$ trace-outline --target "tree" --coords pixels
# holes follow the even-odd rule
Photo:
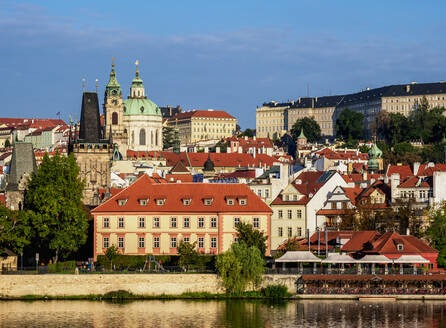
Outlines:
[[[446,267],[446,202],[444,202],[437,208],[432,208],[428,214],[429,226],[426,231],[425,235],[430,241],[432,246],[440,252],[437,259],[437,264],[442,267]]]
[[[108,263],[110,263],[110,269],[113,269],[113,261],[116,260],[119,255],[119,251],[117,247],[114,245],[110,245],[112,246],[108,247],[105,253],[105,257]]]
[[[211,148],[211,152],[216,152],[216,147],[220,147],[220,152],[223,153],[227,153],[227,151],[228,143],[221,140],[217,142],[215,146]]]
[[[244,243],[234,243],[228,251],[218,256],[216,263],[217,270],[222,280],[222,283],[227,293],[239,294],[246,290],[246,288],[257,288],[260,286],[265,263],[258,248],[254,246],[249,247]]]
[[[295,238],[288,238],[283,245],[283,248],[282,245],[278,251],[277,249],[276,255],[275,253],[274,258],[278,258],[280,257],[288,251],[296,251],[300,250],[301,246],[301,245],[297,239]]]
[[[284,151],[286,151],[288,155],[292,156],[294,159],[296,156],[296,152],[297,148],[296,144],[293,139],[290,135],[286,133],[281,137],[280,141],[277,141],[277,145],[280,147],[283,147]]]
[[[167,126],[163,126],[162,130],[163,136],[163,149],[165,150],[171,147],[173,147],[174,143],[174,128]]]
[[[363,145],[359,147],[359,151],[362,153],[366,153],[367,154],[369,152],[370,148],[368,146],[364,145]]]
[[[306,137],[308,142],[318,142],[321,138],[321,129],[319,125],[313,117],[304,117],[304,118],[297,120],[293,125],[291,130],[291,134],[295,143],[297,139],[300,134],[302,129]]]
[[[196,250],[196,246],[197,242],[192,243],[186,242],[185,242],[181,240],[179,243],[178,248],[178,253],[180,257],[179,260],[179,265],[184,268],[188,271],[191,265],[197,264],[199,256],[198,252]]]
[[[32,173],[25,196],[24,207],[30,214],[30,224],[33,237],[33,247],[40,251],[54,256],[54,264],[58,261],[59,257],[65,257],[74,252],[86,242],[88,226],[88,213],[84,208],[82,201],[82,195],[84,183],[79,176],[79,168],[72,153],[67,157],[61,157],[58,153],[50,159],[46,153],[36,173]]]
[[[355,111],[352,111],[346,108],[340,114],[336,121],[335,129],[338,137],[345,141],[354,140],[361,140],[363,137],[363,114]]]
[[[260,230],[254,229],[252,225],[244,222],[239,222],[236,226],[237,235],[238,239],[238,243],[244,243],[249,247],[253,246],[257,248],[263,256],[265,256],[266,250],[266,242],[268,237],[263,234]]]
[[[28,216],[26,212],[22,211],[13,211],[5,207],[0,204],[0,250],[7,248],[18,254],[22,252],[24,247],[28,245],[30,241],[29,242],[30,234],[31,230],[28,223]]]
[[[254,130],[249,128],[246,128],[248,129],[244,129],[246,130],[239,134],[238,133],[238,137],[245,137],[245,136],[250,138],[254,137],[255,133],[255,128]]]

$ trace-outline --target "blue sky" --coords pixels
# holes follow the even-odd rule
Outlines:
[[[0,1],[0,87],[2,99],[1,117],[55,117],[58,111],[66,121],[71,113],[79,118],[83,77],[87,79],[87,90],[94,90],[95,78],[99,79],[99,92],[101,99],[107,82],[112,57],[116,57],[117,76],[126,97],[134,71],[135,59],[140,60],[140,71],[149,97],[160,106],[180,104],[185,109],[218,109],[225,110],[237,117],[242,128],[255,127],[255,108],[268,100],[284,101],[306,95],[306,87],[308,83],[311,97],[354,92],[364,88],[415,81],[420,82],[446,80],[446,70],[445,1],[377,1],[261,0],[217,1],[185,0],[141,1]]]

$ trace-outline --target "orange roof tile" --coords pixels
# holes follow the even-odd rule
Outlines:
[[[185,119],[195,117],[202,117],[217,118],[221,118],[234,119],[236,118],[224,111],[216,110],[195,110],[193,111],[183,112],[176,115],[170,118],[169,117],[169,121],[174,121],[177,119]]]

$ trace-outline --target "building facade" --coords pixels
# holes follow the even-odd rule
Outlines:
[[[237,119],[231,115],[224,111],[210,110],[195,110],[192,111],[180,113],[171,118],[167,122],[168,126],[178,129],[179,137],[181,144],[189,144],[204,140],[214,139],[218,140],[224,138],[230,137],[236,132]]]
[[[105,253],[106,249],[112,245],[116,245],[121,253],[129,255],[156,254],[176,255],[179,241],[197,243],[197,251],[202,254],[219,254],[227,250],[236,239],[236,232],[235,225],[239,222],[251,223],[254,228],[262,231],[268,236],[267,247],[267,255],[270,255],[270,221],[271,209],[244,184],[200,184],[199,189],[195,183],[153,184],[148,175],[143,175],[129,187],[112,197],[92,211],[94,218],[94,258]]]

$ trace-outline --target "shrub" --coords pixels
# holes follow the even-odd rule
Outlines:
[[[265,288],[262,289],[262,292],[263,296],[276,299],[290,297],[291,295],[288,291],[287,287],[284,285],[280,284],[276,284],[274,285],[270,285]]]
[[[51,273],[71,272],[74,272],[76,266],[76,262],[74,261],[68,261],[64,262],[60,262],[48,265],[48,272]]]

